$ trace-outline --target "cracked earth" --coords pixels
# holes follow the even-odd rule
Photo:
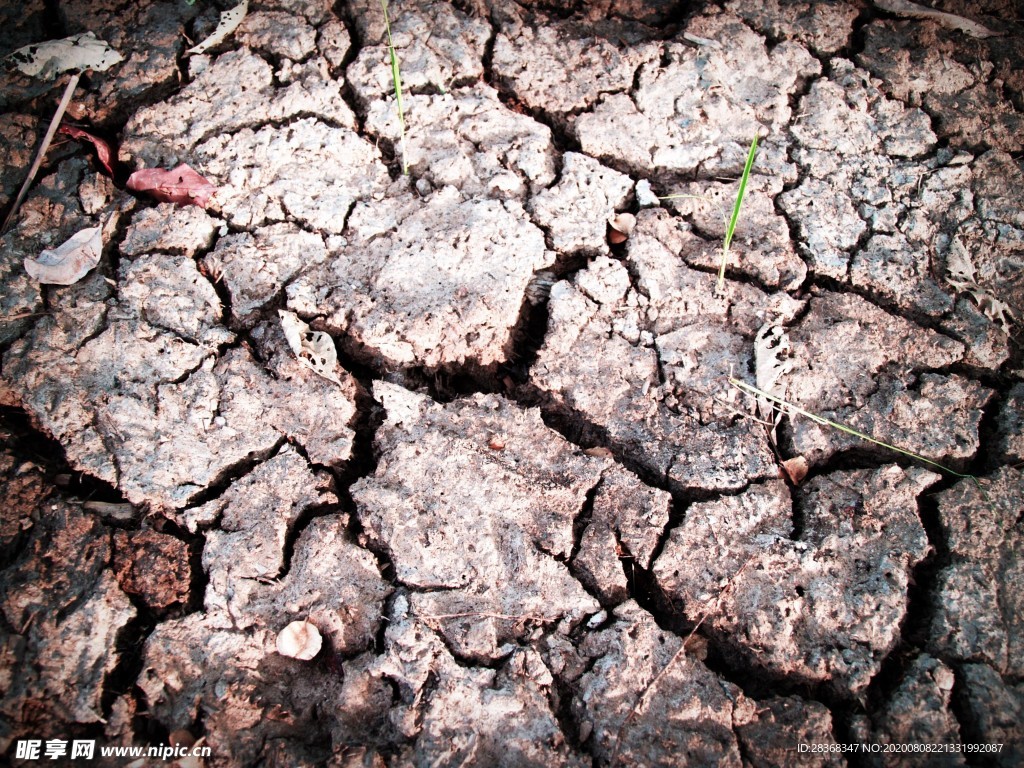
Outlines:
[[[984,39],[856,2],[672,3],[394,2],[391,27],[405,85],[405,177],[381,9],[373,0],[254,0],[242,27],[208,55],[183,55],[218,24],[213,2],[29,2],[0,10],[2,50],[90,29],[124,54],[123,65],[83,78],[70,117],[120,147],[116,184],[77,142],[56,144],[0,252],[0,472],[5,488],[0,544],[0,751],[12,757],[17,739],[90,738],[113,746],[202,739],[209,766],[1020,765],[1024,760],[1024,370],[1017,323],[996,322],[985,299],[1024,309],[1024,61],[1020,4],[951,0],[940,5],[1005,34]],[[755,339],[762,328],[781,326],[790,340],[783,385],[791,403],[948,468],[947,472],[803,417],[783,418],[775,448],[727,377],[755,383]],[[0,79],[0,208],[13,198],[54,106],[54,89],[9,72]],[[42,287],[26,275],[22,260],[96,225],[106,242],[99,267],[72,287]],[[219,186],[208,208],[152,203],[122,189],[127,171],[185,162]],[[332,381],[299,364],[281,330],[283,309],[333,338],[340,356]],[[721,296],[714,289],[725,223],[752,136],[763,136]],[[277,633],[303,618],[319,628],[325,646],[311,662],[277,654]],[[956,746],[942,755],[798,752],[798,745],[858,743]],[[946,281],[955,248],[968,252],[982,300]],[[624,211],[638,219],[626,242],[609,245],[607,220]],[[780,470],[780,460],[803,456],[810,473],[797,484]]]

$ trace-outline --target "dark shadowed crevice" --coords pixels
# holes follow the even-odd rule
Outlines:
[[[125,625],[118,634],[117,642],[118,662],[105,679],[102,700],[103,716],[110,719],[115,701],[126,696],[134,703],[131,726],[135,737],[151,743],[166,743],[166,729],[143,711],[141,695],[135,684],[143,671],[145,642],[161,622],[178,619],[202,610],[208,577],[202,567],[202,553],[206,538],[200,534],[191,534],[169,518],[152,518],[155,523],[151,530],[176,538],[187,545],[189,572],[189,592],[185,603],[175,603],[160,609],[150,607],[142,596],[122,589],[136,611],[136,616]]]
[[[554,270],[536,274],[527,289],[527,300],[523,302],[518,320],[512,332],[513,344],[506,357],[506,361],[498,366],[496,374],[505,392],[512,393],[528,381],[530,371],[535,363],[548,331],[549,318],[548,295],[552,284],[560,279]]]
[[[974,716],[969,689],[965,680],[964,672],[961,666],[950,664],[954,672],[954,685],[950,701],[950,711],[959,725],[961,740],[964,744],[981,744],[990,742],[983,729]],[[967,766],[982,768],[991,764],[991,759],[986,754],[965,752],[964,756]]]
[[[67,460],[63,446],[32,423],[28,414],[21,408],[0,406],[0,429],[7,431],[12,438],[4,441],[4,447],[19,458],[37,464],[43,472],[47,483],[61,489],[64,495],[80,499],[84,502],[91,501],[119,504],[126,504],[126,498],[112,485],[89,474],[73,469]]]
[[[530,384],[519,390],[516,397],[518,403],[527,407],[540,407],[541,415],[545,425],[562,435],[570,442],[584,449],[595,448],[607,448],[618,463],[635,474],[646,484],[660,490],[669,490],[665,475],[645,462],[641,451],[613,440],[608,433],[607,429],[591,421],[581,414],[563,404],[553,402],[549,395]]]
[[[901,623],[899,638],[895,646],[887,655],[865,693],[869,711],[879,711],[896,691],[903,679],[910,665],[928,645],[931,626],[935,611],[934,597],[939,573],[949,562],[950,556],[946,537],[939,519],[937,494],[958,482],[958,478],[947,478],[929,488],[928,492],[918,498],[918,514],[926,533],[931,550],[910,572],[905,615]]]
[[[887,313],[908,321],[922,328],[955,340],[949,331],[942,329],[941,324],[945,316],[937,317],[918,312],[909,307],[899,305],[890,299],[862,286],[856,286],[847,281],[839,281],[828,276],[816,275],[812,281],[815,288],[832,292],[854,294]],[[849,250],[849,258],[847,262],[848,273],[857,254],[866,247],[868,241],[877,234],[867,227],[858,244]]]
[[[795,489],[790,485],[791,510],[792,530],[790,538],[794,541],[800,541],[803,537],[806,527],[806,506],[807,498],[806,494],[793,492]],[[809,474],[804,483],[813,478]]]
[[[44,30],[49,39],[56,39],[61,38],[67,35],[67,31],[63,15],[60,10],[61,0],[45,0],[43,4],[44,8],[43,20]]]
[[[237,480],[253,471],[258,466],[277,454],[287,441],[284,437],[279,437],[273,446],[266,450],[250,452],[245,458],[221,470],[213,480],[190,497],[184,509],[190,509],[198,507],[220,498]]]
[[[1003,463],[997,453],[997,447],[1001,442],[1000,420],[1002,411],[1007,407],[1008,398],[1007,393],[1013,385],[1011,381],[997,382],[985,377],[976,377],[987,386],[993,389],[995,393],[983,408],[980,422],[978,426],[978,450],[973,460],[968,466],[967,472],[979,476],[984,475],[999,468]]]
[[[673,530],[682,525],[693,499],[685,499],[677,494],[672,496],[669,514],[669,519],[660,533],[656,544],[652,551],[650,560],[651,566],[651,577],[653,580],[653,567],[663,552]]]
[[[122,627],[118,635],[116,649],[118,660],[114,669],[105,677],[102,699],[102,711],[105,718],[109,718],[116,700],[125,695],[138,701],[135,684],[143,668],[143,653],[146,640],[155,628],[159,621],[139,597],[125,593],[135,608],[137,615]],[[137,736],[139,723],[135,723],[135,731]]]
[[[738,686],[748,697],[759,700],[777,697],[796,696],[808,701],[818,702],[834,712],[852,712],[863,708],[854,697],[838,694],[828,682],[814,683],[789,678],[777,672],[764,668],[738,655],[729,640],[704,624],[695,632],[706,639],[707,656],[703,663],[718,676]],[[680,634],[685,638],[689,632]]]
[[[297,541],[312,521],[330,515],[345,515],[350,540],[369,551],[375,558],[383,580],[394,586],[395,580],[395,569],[386,548],[375,546],[365,535],[358,508],[351,491],[353,485],[362,479],[374,476],[379,458],[374,447],[375,434],[386,418],[384,410],[371,396],[368,390],[372,382],[368,379],[362,378],[356,400],[356,413],[350,425],[354,433],[350,457],[340,468],[326,468],[314,463],[300,444],[292,442],[292,446],[312,467],[328,470],[332,476],[337,503],[315,505],[305,508],[288,530],[283,549],[283,566],[276,578],[283,579],[290,571]]]
[[[553,681],[548,693],[549,706],[567,743],[576,750],[582,750],[585,755],[590,753],[587,747],[587,740],[581,739],[581,728],[572,705],[573,699],[577,692],[571,684],[558,675],[553,675]],[[596,768],[597,764],[596,758],[591,755],[592,763]]]
[[[529,373],[536,361],[549,329],[549,298],[551,287],[560,280],[571,280],[574,275],[588,265],[590,259],[586,254],[575,253],[559,254],[553,264],[535,273],[526,289],[526,294],[516,323],[511,332],[511,347],[507,352],[505,362],[498,365],[496,371],[497,382],[505,393],[514,398],[521,397],[520,387],[528,382]]]
[[[684,637],[692,629],[692,625],[685,619],[681,611],[673,609],[671,596],[663,590],[654,575],[653,568],[644,568],[638,564],[632,554],[616,532],[617,551],[626,581],[629,597],[650,614],[660,628]]]
[[[498,85],[495,81],[493,69],[493,62],[494,50],[497,38],[499,32],[497,24],[493,18],[489,18],[488,21],[490,28],[488,36],[485,42],[483,54],[481,62],[483,73],[483,81],[497,90],[499,90]],[[459,0],[454,0],[453,6],[472,17],[474,15],[471,8],[464,7],[468,4]]]
[[[348,515],[348,531],[353,540],[366,549],[375,557],[382,580],[393,586],[396,582],[395,567],[385,547],[375,546],[366,533],[359,514],[359,509],[352,495],[352,487],[361,479],[373,477],[376,472],[379,459],[375,445],[376,433],[385,420],[385,410],[378,402],[372,399],[368,390],[362,387],[356,399],[357,412],[353,423],[354,435],[351,457],[343,468],[334,471],[336,493],[339,499],[340,509]],[[365,381],[364,387],[368,386],[371,382]]]

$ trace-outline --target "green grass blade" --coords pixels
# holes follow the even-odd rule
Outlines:
[[[738,194],[726,231],[723,248],[717,286],[717,290],[720,294],[724,288],[725,271],[730,247],[738,221],[740,212],[758,145],[758,136],[755,134],[748,153],[740,183]]]
[[[402,157],[402,164],[403,174],[408,175],[408,165],[405,142],[405,124],[400,70],[397,54],[393,44],[388,11],[387,0],[380,0],[383,12],[387,37],[392,77],[400,127],[400,149]]]
[[[764,398],[780,406],[787,415],[795,413],[805,417],[817,424],[831,427],[845,433],[906,456],[939,469],[957,477],[964,478],[976,479],[974,475],[960,473],[934,461],[905,449],[884,442],[873,438],[863,433],[839,423],[814,414],[779,397],[768,393],[754,386],[731,377],[728,380],[730,384],[747,393]]]

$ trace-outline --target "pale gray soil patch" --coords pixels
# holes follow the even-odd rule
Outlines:
[[[0,11],[0,51],[92,29],[126,56],[121,66],[82,77],[68,119],[114,144],[118,168],[109,179],[86,141],[59,136],[0,250],[0,754],[15,766],[26,739],[94,739],[98,747],[200,739],[211,755],[175,766],[500,767],[1018,765],[1024,754],[1023,572],[1024,100],[1021,4],[964,1],[941,6],[1005,33],[987,39],[859,2],[532,2],[412,0],[390,4],[392,38],[401,67],[406,131],[402,140],[383,18],[377,0],[253,0],[239,29],[201,56],[184,52],[213,31],[229,2],[33,2]],[[0,74],[0,214],[15,195],[64,83],[38,83],[6,68]],[[40,286],[23,264],[90,226],[102,229],[101,262],[73,286]],[[128,171],[187,163],[218,188],[206,208],[161,203],[124,189]],[[762,139],[719,293],[716,273],[747,150],[755,133]],[[323,647],[308,661],[279,654],[278,633],[303,620],[318,630]],[[728,384],[763,385],[813,416],[774,413]],[[912,746],[900,756],[842,751],[853,743]],[[875,444],[821,422],[821,416],[870,436]],[[915,744],[944,745],[942,756],[912,750]]]

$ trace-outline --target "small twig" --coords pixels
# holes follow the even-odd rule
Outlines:
[[[487,612],[472,611],[472,612],[432,615],[418,615],[414,617],[424,621],[473,617],[476,618],[490,618],[500,620],[506,620],[520,622],[531,620],[539,622],[548,622],[555,621],[556,617],[550,617],[530,615],[509,615]]]
[[[16,198],[12,207],[0,228],[0,234],[7,231],[8,226],[15,216],[42,164],[44,158],[80,79],[80,73],[75,72],[71,75],[55,114],[52,119],[26,178]]]
[[[610,768],[616,768],[621,744],[627,726],[631,723],[661,679],[681,656],[685,655],[688,643],[712,612],[719,609],[722,601],[731,590],[734,584],[734,580],[744,571],[755,555],[752,551],[722,589],[718,596],[712,609],[706,610],[685,638],[677,650],[665,665],[652,679],[643,690],[617,731],[615,744],[609,764]]]
[[[15,321],[32,317],[41,316],[45,316],[51,314],[50,312],[32,312],[26,311],[10,315],[0,317],[0,323],[14,322]]]
[[[29,628],[36,618],[39,615],[40,611],[34,611],[29,614],[26,620],[23,624],[18,634],[23,635],[27,632]]]

